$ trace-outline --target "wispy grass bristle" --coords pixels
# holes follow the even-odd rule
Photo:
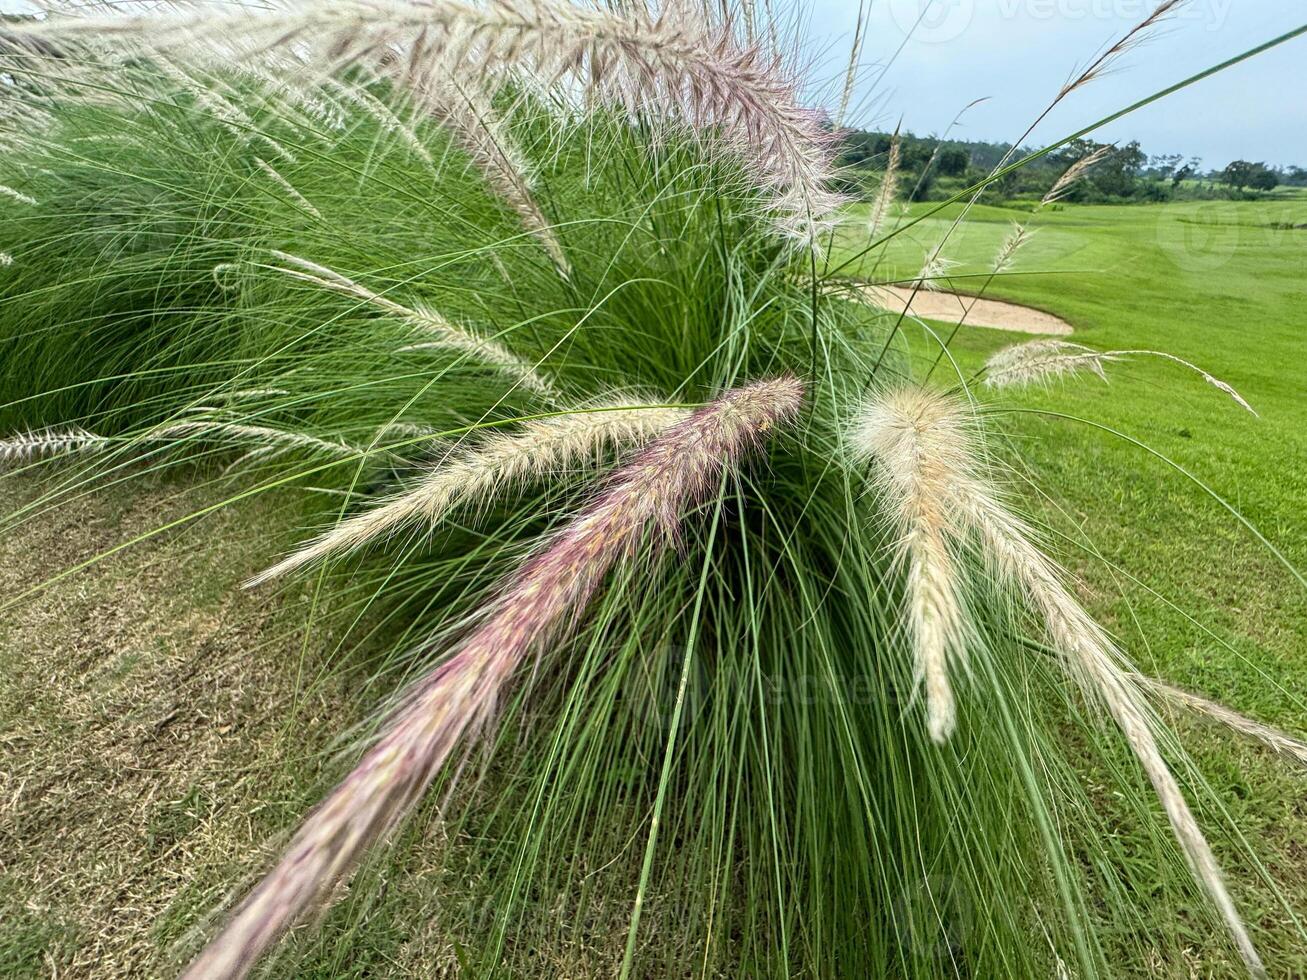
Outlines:
[[[1137,356],[1157,357],[1182,366],[1198,374],[1206,382],[1226,394],[1242,408],[1256,416],[1256,412],[1243,396],[1229,384],[1215,377],[1191,362],[1167,352],[1141,349],[1098,351],[1080,344],[1057,340],[1039,340],[1012,346],[998,351],[985,362],[985,385],[996,388],[1023,387],[1088,371],[1107,381],[1105,364]]]
[[[951,664],[965,664],[964,621],[959,572],[947,539],[955,535],[948,482],[966,463],[966,443],[957,412],[940,413],[943,403],[917,388],[903,388],[868,403],[853,425],[851,443],[859,457],[875,461],[876,483],[886,498],[897,541],[897,557],[906,570],[906,605],[916,664],[915,672],[925,691],[929,734],[937,744],[951,736],[956,723],[956,707],[949,678]]]
[[[1053,184],[1040,200],[1039,207],[1044,207],[1061,201],[1075,189],[1076,185],[1082,181],[1094,167],[1116,149],[1110,145],[1103,145],[1085,155],[1071,165]]]
[[[867,228],[868,238],[874,240],[884,227],[897,199],[902,150],[900,134],[896,131],[891,139],[887,162],[876,193],[870,206]]]
[[[451,322],[425,304],[404,305],[320,264],[274,249],[273,255],[288,265],[278,270],[295,278],[354,298],[410,324],[432,340],[427,342],[462,351],[488,364],[505,370],[523,385],[537,392],[554,396],[558,395],[551,383],[532,365],[496,341],[482,338]],[[423,349],[420,341],[403,349],[410,350]]]
[[[76,426],[17,433],[0,441],[0,463],[8,466],[19,465],[48,457],[82,453],[93,453],[103,450],[109,443],[109,439]]]
[[[222,980],[244,976],[285,929],[324,897],[370,846],[407,815],[463,736],[490,722],[502,689],[522,662],[570,630],[612,564],[646,546],[645,561],[674,536],[684,506],[710,491],[723,471],[799,410],[804,386],[790,377],[736,388],[659,435],[637,457],[617,470],[606,488],[517,571],[486,610],[484,620],[443,663],[418,682],[362,761],[305,822],[280,862],[236,910],[230,922],[184,974],[191,980]]]
[[[251,588],[322,560],[362,548],[417,523],[429,528],[439,524],[452,509],[477,504],[516,484],[601,457],[605,449],[639,445],[685,417],[686,410],[619,399],[590,411],[524,422],[516,432],[493,432],[472,443],[458,445],[420,481],[387,501],[347,519],[245,584]]]
[[[401,80],[437,77],[458,63],[467,84],[486,84],[505,71],[528,72],[553,84],[568,76],[577,82],[585,98],[606,101],[638,115],[682,122],[711,145],[734,153],[769,198],[781,231],[812,243],[820,223],[843,199],[831,189],[833,139],[821,113],[804,107],[780,66],[756,46],[738,46],[732,24],[714,25],[690,5],[677,4],[655,13],[639,7],[620,10],[556,0],[505,0],[488,6],[443,0],[306,0],[291,6],[266,10],[195,7],[138,15],[53,17],[31,29],[52,37],[126,37],[149,49],[226,61],[243,59],[275,49],[294,50],[301,61],[329,75],[359,62],[381,75]]]
[[[878,458],[882,466],[909,464],[914,457],[931,458],[933,469],[933,505],[940,513],[954,515],[955,548],[965,547],[960,530],[979,541],[998,581],[1006,583],[1032,608],[1053,646],[1063,657],[1069,674],[1092,697],[1105,706],[1125,738],[1154,789],[1193,874],[1221,914],[1251,976],[1266,977],[1265,969],[1227,890],[1216,859],[1158,745],[1155,733],[1160,723],[1146,709],[1140,691],[1119,650],[1063,583],[1062,573],[1036,545],[1028,527],[1007,508],[979,471],[977,450],[965,438],[972,409],[949,396],[918,388],[880,393],[867,402],[853,438],[853,447],[868,457],[890,450]],[[891,426],[898,437],[887,445],[883,433]]]
[[[1259,743],[1275,753],[1307,768],[1307,743],[1281,730],[1235,711],[1226,705],[1213,701],[1154,678],[1136,674],[1136,679],[1140,686],[1156,694],[1164,701],[1181,707],[1217,723],[1255,742]]]

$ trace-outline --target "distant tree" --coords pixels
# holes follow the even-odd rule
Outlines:
[[[1190,158],[1188,162],[1176,169],[1172,175],[1171,179],[1173,188],[1176,187],[1185,180],[1196,178],[1200,175],[1201,157],[1194,156]]]
[[[1299,186],[1307,185],[1307,169],[1296,165],[1292,165],[1287,168],[1285,179],[1285,183],[1292,185]]]
[[[1151,157],[1149,164],[1154,176],[1163,181],[1172,179],[1174,174],[1180,167],[1184,158],[1183,154],[1164,154]]]
[[[1091,178],[1093,185],[1101,194],[1117,197],[1129,197],[1135,192],[1139,174],[1148,160],[1146,154],[1142,151],[1138,142],[1134,141],[1110,153],[1095,169]]]
[[[970,155],[966,150],[959,147],[946,147],[940,151],[936,164],[936,168],[940,176],[955,177],[963,175],[971,162]]]
[[[1252,189],[1264,191],[1271,191],[1280,184],[1280,175],[1278,171],[1261,163],[1254,164],[1254,169],[1249,178],[1249,185]]]
[[[1237,160],[1231,162],[1221,173],[1220,177],[1221,181],[1236,190],[1241,190],[1249,184],[1256,165],[1248,161]]]

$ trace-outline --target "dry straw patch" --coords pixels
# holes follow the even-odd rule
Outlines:
[[[0,975],[97,979],[175,975],[198,936],[193,930],[274,858],[287,825],[312,804],[331,771],[333,740],[367,711],[345,673],[320,674],[333,637],[313,630],[302,667],[316,688],[301,694],[292,724],[307,605],[297,590],[278,597],[249,594],[237,586],[265,557],[265,542],[283,533],[286,517],[278,503],[264,495],[214,512],[196,533],[157,538],[55,584],[37,600],[0,616]],[[381,913],[403,923],[402,935],[373,936],[394,976],[462,977],[455,943],[471,949],[493,925],[492,882],[441,821],[434,819],[416,828],[420,842],[387,853],[373,872],[384,879],[387,898]],[[41,514],[0,536],[0,589],[9,597],[126,540],[183,516],[212,498],[186,483],[135,483],[130,487],[100,490]],[[622,963],[633,868],[603,868],[578,855],[584,875],[604,873],[615,887],[610,896],[547,895],[523,920],[505,956],[518,976],[612,976]],[[681,897],[648,894],[644,944],[680,944],[674,927]],[[9,515],[51,487],[34,476],[0,480],[0,510]],[[290,958],[272,971],[294,975],[296,960]],[[601,852],[616,853],[627,842],[613,840]]]
[[[11,974],[106,978],[174,973],[167,949],[198,912],[261,859],[268,835],[310,796],[320,763],[312,758],[356,711],[335,681],[299,693],[296,721],[288,725],[301,640],[276,611],[233,588],[257,551],[251,528],[271,527],[272,506],[257,503],[220,510],[204,527],[204,548],[193,533],[158,539],[57,583],[34,601],[0,614],[0,902],[0,964]],[[145,492],[107,490],[71,501],[0,536],[0,587],[9,597],[125,539],[188,513],[198,501],[196,493],[159,485]],[[0,483],[0,504],[7,513],[39,495],[43,485],[32,478]],[[319,648],[310,646],[306,665],[312,674]]]

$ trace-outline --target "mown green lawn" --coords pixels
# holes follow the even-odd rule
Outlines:
[[[1143,669],[1300,734],[1307,730],[1307,588],[1218,501],[1218,495],[1259,530],[1289,563],[1307,569],[1307,226],[1307,196],[1289,192],[1264,202],[1206,202],[1138,207],[1070,206],[1037,214],[995,207],[977,207],[944,247],[958,291],[978,290],[1012,221],[1027,221],[1035,233],[1008,274],[994,280],[984,295],[1021,302],[1058,314],[1075,325],[1073,340],[1099,349],[1152,348],[1190,359],[1239,390],[1261,415],[1255,419],[1197,375],[1157,359],[1135,359],[1109,367],[1110,384],[1089,376],[1027,391],[979,392],[1011,432],[1015,478],[1014,486],[1061,537],[1062,556],[1083,577],[1085,596]],[[1307,907],[1307,775],[1207,727],[1184,725],[1185,742],[1216,793],[1205,822],[1218,834],[1222,804],[1300,915]],[[1300,976],[1307,967],[1307,957],[1265,885],[1235,889],[1255,921],[1275,976]],[[912,279],[957,212],[953,207],[898,234],[879,268],[854,261],[845,273]],[[963,327],[950,349],[967,377],[996,349],[1029,338],[997,330]],[[866,243],[864,211],[854,208],[832,249],[831,265],[842,264]],[[1195,974],[1168,963],[1158,976],[1225,975],[1203,951],[1211,939],[1194,928]],[[919,325],[903,331],[918,364],[929,367],[940,347]],[[1255,877],[1255,868],[1227,841],[1223,856],[1236,883]],[[908,219],[925,214],[930,205],[914,205]],[[1158,922],[1158,928],[1189,928],[1186,924]],[[935,376],[955,370],[945,361]]]

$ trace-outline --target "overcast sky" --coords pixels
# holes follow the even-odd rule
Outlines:
[[[869,13],[852,124],[891,129],[898,121],[918,135],[941,134],[964,105],[983,96],[990,100],[970,110],[953,133],[962,139],[1011,140],[1018,138],[1072,73],[1150,12],[1158,0],[867,0]],[[1200,155],[1207,167],[1220,167],[1234,158],[1307,166],[1307,44],[1306,35],[1110,125],[1096,135],[1102,141],[1139,140],[1147,152]],[[1074,93],[1037,132],[1031,142],[1049,141],[1077,129],[1156,90],[1307,22],[1307,0],[1190,0],[1157,36],[1121,61],[1118,71]],[[771,0],[777,9],[801,20],[818,74],[829,80],[827,92],[840,89],[860,0]],[[0,11],[22,9],[22,0],[0,0]]]
[[[924,135],[943,132],[964,105],[985,95],[990,100],[970,110],[954,133],[961,138],[1011,140],[1020,136],[1076,68],[1085,66],[1102,48],[1149,14],[1157,0],[868,0],[870,9],[858,93],[859,110],[848,122],[890,129],[901,118],[905,129]],[[1150,154],[1173,152],[1203,157],[1206,166],[1222,166],[1234,157],[1307,166],[1307,36],[1302,36],[1106,127],[1096,137],[1104,141],[1139,140]],[[1152,40],[1125,56],[1116,72],[1075,92],[1037,132],[1031,142],[1050,142],[1170,84],[1307,22],[1307,0],[1191,0]],[[820,70],[833,79],[843,74],[859,0],[800,0],[807,8],[807,33],[815,51],[826,51]]]

